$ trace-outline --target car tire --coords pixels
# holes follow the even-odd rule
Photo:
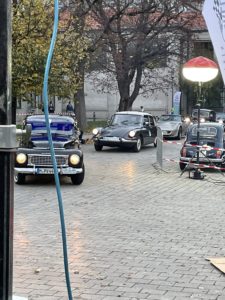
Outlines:
[[[25,183],[25,175],[20,173],[18,173],[14,175],[14,181],[16,184],[21,185]]]
[[[180,128],[179,127],[178,136],[177,134],[177,139],[180,140],[181,138],[182,133],[182,129]]]
[[[181,162],[179,162],[180,170],[184,171],[183,170],[185,169],[186,165],[185,163]]]
[[[102,145],[94,144],[95,149],[96,151],[100,151],[104,148],[103,147]]]
[[[82,166],[83,172],[78,174],[72,175],[70,176],[71,178],[72,183],[75,185],[79,185],[83,182],[85,175],[85,168],[84,163]]]
[[[136,152],[140,152],[142,145],[142,143],[141,138],[138,138],[134,147],[133,146],[133,151]]]

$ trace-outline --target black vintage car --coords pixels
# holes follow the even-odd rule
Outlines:
[[[216,112],[214,110],[206,109],[200,109],[200,117],[199,115],[200,119],[200,122],[216,122]],[[193,122],[197,122],[198,120],[198,109],[193,109],[192,114],[192,120]]]
[[[187,136],[185,141],[180,152],[180,160],[179,164],[181,170],[184,170],[187,164],[192,163],[197,163],[197,151],[199,151],[199,163],[205,165],[210,165],[214,166],[225,167],[225,150],[224,152],[225,142],[224,129],[223,125],[218,123],[212,122],[207,122],[205,123],[200,123],[199,134],[199,145],[197,145],[197,138],[198,124],[194,124],[190,126],[187,132]]]
[[[46,124],[44,115],[31,115],[26,118],[24,122],[24,128],[28,129],[25,134],[21,134],[20,142],[15,158],[14,179],[16,184],[23,184],[27,175],[37,175],[54,174],[54,171],[50,153],[50,149],[47,134]],[[50,115],[49,120],[55,154],[59,175],[69,176],[73,184],[78,185],[84,181],[85,170],[82,151],[80,150],[79,131],[76,126],[75,119],[69,116]]]
[[[93,134],[94,146],[96,151],[102,151],[103,146],[114,147],[128,148],[132,148],[134,152],[139,152],[143,145],[153,144],[156,148],[157,129],[154,117],[151,114],[143,112],[127,111],[119,112],[114,114],[109,122],[108,126],[104,128],[97,128],[93,130]]]

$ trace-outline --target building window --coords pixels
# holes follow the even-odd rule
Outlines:
[[[212,59],[214,59],[214,55],[213,46],[211,42],[205,41],[197,41],[199,42],[194,42],[194,56],[203,56]]]

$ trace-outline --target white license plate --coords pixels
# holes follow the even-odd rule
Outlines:
[[[118,137],[103,137],[103,140],[106,141],[119,142],[120,141]]]
[[[50,169],[46,169],[38,168],[37,170],[37,174],[54,174],[54,169],[48,168]]]

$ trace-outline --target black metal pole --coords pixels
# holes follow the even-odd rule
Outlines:
[[[8,129],[11,131],[12,116],[11,87],[11,10],[11,1],[7,0],[0,0],[0,300],[12,300],[12,280],[13,250],[13,170],[14,146],[11,148],[11,135],[6,134]]]
[[[197,111],[198,115],[197,119],[198,117],[197,123],[198,121],[197,130],[197,143],[198,147],[197,156],[197,164],[199,164],[199,160],[200,146],[200,115],[201,99],[201,90],[202,84],[200,81],[198,84],[198,96]]]
[[[197,151],[197,164],[199,164],[199,154],[200,150],[199,146],[200,142],[200,104],[201,103],[197,104],[197,148],[198,146]]]

